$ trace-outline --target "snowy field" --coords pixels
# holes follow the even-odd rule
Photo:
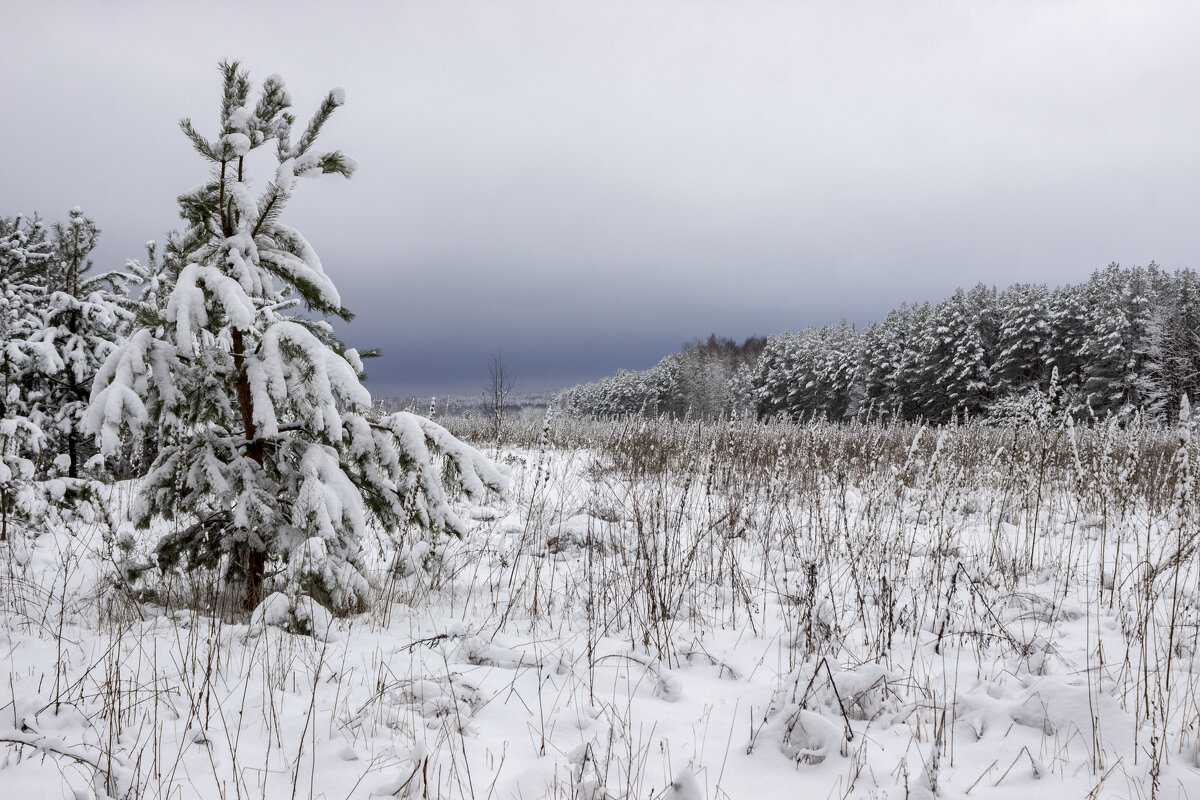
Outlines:
[[[513,491],[482,506],[457,501],[472,530],[462,541],[379,550],[372,611],[324,626],[316,612],[317,637],[288,633],[264,610],[252,619],[222,611],[213,575],[146,575],[132,585],[116,578],[131,486],[109,488],[109,519],[58,524],[4,547],[0,639],[11,679],[0,701],[0,796],[19,798],[647,798],[1200,798],[1197,517],[1178,432],[1137,427],[1069,429],[1043,421],[1012,429],[804,425],[555,422],[544,439],[538,422],[516,422],[499,445],[481,440],[482,424],[446,423],[512,469]],[[136,551],[148,552],[154,536],[139,531]]]

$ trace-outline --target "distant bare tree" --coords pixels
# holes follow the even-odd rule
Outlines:
[[[500,442],[502,425],[508,406],[508,398],[516,384],[516,376],[503,359],[502,350],[496,350],[489,355],[488,380],[484,385],[483,395],[488,408],[496,440]]]

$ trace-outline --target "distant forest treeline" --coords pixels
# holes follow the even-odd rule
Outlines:
[[[1001,291],[979,284],[936,303],[904,304],[861,331],[845,323],[751,339],[740,345],[714,336],[667,357],[647,371],[627,372],[567,390],[559,396],[559,407],[576,415],[606,417],[640,412],[674,414],[843,419],[866,416],[886,420],[942,422],[970,418],[1010,419],[1029,409],[1053,388],[1056,412],[1096,418],[1142,412],[1149,420],[1165,420],[1178,408],[1181,395],[1200,395],[1200,280],[1193,269],[1169,271],[1156,266],[1125,268],[1112,264],[1095,272],[1086,283],[1050,289],[1043,284],[1014,284]]]

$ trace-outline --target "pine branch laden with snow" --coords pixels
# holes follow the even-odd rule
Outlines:
[[[375,525],[389,531],[413,523],[431,534],[464,532],[451,508],[434,459],[445,457],[451,477],[470,497],[504,489],[505,477],[483,457],[432,422],[404,415],[375,419],[359,355],[334,338],[331,326],[311,314],[351,318],[318,256],[301,234],[279,220],[300,179],[328,173],[350,177],[356,165],[342,153],[312,150],[324,124],[345,99],[341,90],[330,91],[304,130],[293,140],[290,99],[280,77],[267,78],[256,103],[249,102],[250,79],[234,63],[220,66],[224,79],[220,134],[209,140],[187,119],[180,126],[212,170],[211,180],[178,198],[187,228],[170,236],[162,264],[128,265],[143,289],[133,314],[139,326],[126,342],[108,354],[94,382],[85,424],[108,456],[149,434],[158,449],[133,506],[136,523],[145,527],[158,518],[194,521],[161,541],[158,553],[161,566],[220,566],[243,583],[246,606],[257,605],[268,562],[290,562],[305,552],[307,592],[339,613],[363,609],[367,600],[362,544]],[[245,158],[250,152],[274,142],[278,168],[260,195],[252,194]]]

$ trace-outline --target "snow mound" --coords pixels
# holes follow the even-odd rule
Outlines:
[[[333,617],[330,612],[310,597],[298,596],[294,599],[282,592],[273,592],[263,599],[251,616],[250,630],[252,634],[262,633],[267,626],[275,627],[290,633],[310,636],[320,641],[335,641],[337,637],[333,627]]]
[[[822,715],[795,705],[789,705],[764,729],[761,735],[776,743],[781,753],[799,764],[820,764],[836,752],[840,752],[844,739],[842,727]]]

